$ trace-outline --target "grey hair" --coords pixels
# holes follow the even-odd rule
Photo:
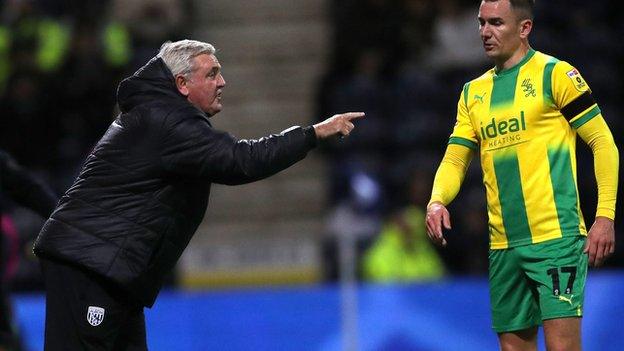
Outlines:
[[[214,55],[216,51],[213,45],[207,43],[189,39],[174,42],[166,41],[161,47],[157,56],[160,57],[171,71],[174,77],[178,75],[182,75],[186,76],[193,71],[194,67],[193,58],[199,55],[204,54]]]

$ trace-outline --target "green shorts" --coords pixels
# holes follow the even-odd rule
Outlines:
[[[588,262],[588,255],[583,253],[586,236],[575,236],[551,240],[536,244],[489,251],[489,282],[493,329],[498,333],[525,329],[540,325],[543,320],[568,317],[581,317]]]

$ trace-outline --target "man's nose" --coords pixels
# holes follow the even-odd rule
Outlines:
[[[223,76],[222,75],[218,76],[220,77],[219,83],[219,87],[223,87],[226,86],[226,82]]]
[[[480,29],[480,34],[482,38],[489,38],[491,35],[491,31],[490,27],[487,23],[483,25],[482,25]]]

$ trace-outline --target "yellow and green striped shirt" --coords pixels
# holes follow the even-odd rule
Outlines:
[[[457,121],[448,143],[463,145],[479,152],[487,198],[491,249],[499,249],[540,242],[564,236],[586,235],[586,229],[580,207],[576,179],[576,129],[600,114],[600,109],[592,98],[590,89],[577,70],[568,63],[531,49],[515,67],[500,71],[493,69],[464,85],[458,105]]]

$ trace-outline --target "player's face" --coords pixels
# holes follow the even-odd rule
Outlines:
[[[222,107],[221,101],[222,93],[222,89],[225,87],[226,83],[221,73],[221,67],[217,59],[214,55],[203,54],[194,57],[194,69],[184,83],[181,91],[193,105],[199,108],[211,116],[221,111]]]
[[[509,0],[499,0],[501,1],[489,2],[482,1],[479,11],[478,19],[479,21],[479,30],[485,51],[486,55],[497,62],[504,62],[512,56],[521,45],[521,34],[522,24],[512,10]]]

